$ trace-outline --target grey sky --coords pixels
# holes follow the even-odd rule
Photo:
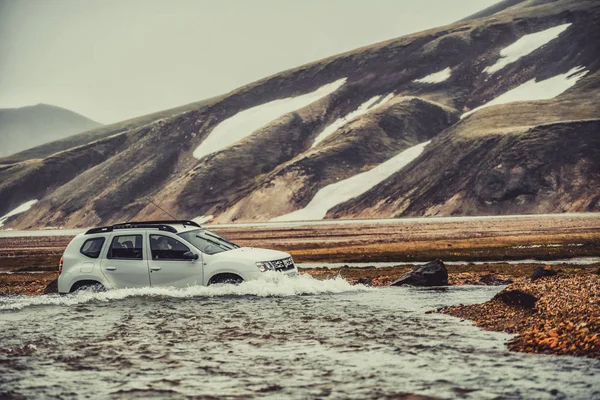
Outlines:
[[[361,46],[450,23],[489,6],[498,0],[260,0],[9,0],[0,0],[0,108],[46,103],[67,108],[103,123],[110,123],[214,96],[274,73]]]

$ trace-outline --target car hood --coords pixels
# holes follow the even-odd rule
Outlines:
[[[213,257],[217,257],[223,259],[232,259],[239,260],[241,259],[254,262],[278,260],[289,257],[291,256],[287,253],[281,251],[258,248],[242,247],[236,249],[215,254]]]

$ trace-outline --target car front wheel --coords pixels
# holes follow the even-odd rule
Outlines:
[[[208,285],[219,284],[231,284],[238,285],[243,282],[243,280],[240,276],[233,274],[228,273],[224,274],[218,274],[212,277],[209,281]]]

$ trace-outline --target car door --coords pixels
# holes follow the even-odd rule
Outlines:
[[[147,260],[144,243],[144,230],[139,231],[126,231],[114,232],[109,239],[109,245],[105,255],[102,261],[101,270],[113,288],[128,288],[145,287],[150,286],[150,281]]]
[[[149,256],[148,261],[150,273],[151,286],[162,286],[185,287],[192,285],[203,285],[203,279],[202,256],[199,251],[177,236],[161,232],[149,232],[148,251]],[[195,260],[184,259],[184,253],[189,252],[198,254],[199,258]]]

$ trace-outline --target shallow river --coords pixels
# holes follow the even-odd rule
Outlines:
[[[213,398],[286,398],[301,399],[324,398],[381,398],[401,392],[435,395],[444,398],[549,398],[600,399],[600,362],[590,359],[509,353],[506,349],[507,334],[483,331],[454,317],[424,312],[445,305],[482,302],[492,297],[500,287],[455,287],[442,290],[406,288],[369,289],[361,286],[351,286],[342,279],[320,282],[306,275],[291,279],[274,274],[265,281],[247,282],[239,286],[205,288],[120,290],[104,293],[81,293],[74,295],[0,298],[0,391],[10,391],[33,398]]]

